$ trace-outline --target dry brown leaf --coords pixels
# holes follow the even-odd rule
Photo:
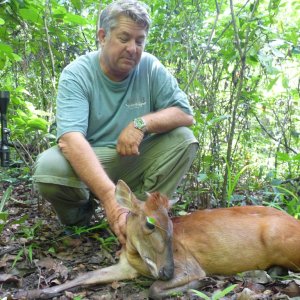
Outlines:
[[[295,281],[291,281],[287,286],[283,288],[279,287],[276,287],[276,290],[280,291],[285,294],[289,296],[290,297],[299,297],[300,295],[300,286],[295,283]]]
[[[113,281],[115,282],[112,282],[111,286],[114,290],[118,289],[121,285],[118,281]]]
[[[23,281],[16,276],[11,274],[0,274],[0,282],[4,282],[6,283],[11,282],[16,283],[18,287],[20,287],[22,282]]]
[[[235,275],[235,279],[249,282],[253,283],[264,284],[269,283],[273,281],[271,277],[268,275],[266,271],[256,270],[252,271],[250,271],[244,272],[236,276]]]
[[[50,257],[46,257],[36,262],[36,265],[40,267],[40,268],[44,268],[49,271],[53,270],[55,274],[57,274],[56,278],[57,277],[62,278],[64,282],[68,277],[69,272],[67,267],[60,261],[53,259]]]
[[[36,262],[36,265],[42,268],[50,269],[54,269],[55,268],[57,264],[56,260],[55,260],[50,257],[46,257]]]

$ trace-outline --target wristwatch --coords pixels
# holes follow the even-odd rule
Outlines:
[[[146,123],[142,117],[137,117],[139,118],[135,118],[133,121],[134,126],[135,128],[140,130],[141,131],[145,134],[147,133],[147,130]]]

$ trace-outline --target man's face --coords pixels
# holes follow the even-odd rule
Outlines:
[[[101,46],[100,65],[104,73],[113,81],[121,81],[127,77],[130,72],[139,62],[144,48],[146,36],[147,34],[146,29],[129,18],[125,16],[120,16],[119,18],[117,27],[111,30],[108,36],[101,27],[98,32],[98,35]]]

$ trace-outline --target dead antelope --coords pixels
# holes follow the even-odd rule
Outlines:
[[[117,281],[134,278],[140,275],[151,277],[156,280],[150,288],[149,297],[159,299],[175,292],[183,292],[190,288],[197,288],[199,280],[207,275],[214,274],[228,275],[250,270],[265,270],[273,266],[280,266],[295,271],[300,271],[300,222],[287,214],[272,208],[255,206],[226,208],[196,211],[188,215],[169,219],[168,214],[169,201],[158,193],[151,194],[146,202],[138,201],[124,182],[119,181],[116,190],[116,198],[121,205],[129,209],[127,221],[127,239],[126,246],[122,250],[119,262],[115,265],[83,274],[77,278],[61,285],[43,289],[19,292],[15,297],[26,299],[40,299],[52,297],[63,291],[76,286],[81,287],[98,284],[105,284]]]

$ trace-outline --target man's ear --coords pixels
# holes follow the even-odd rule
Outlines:
[[[103,28],[99,28],[98,31],[98,35],[97,33],[99,44],[102,46],[105,41],[106,37],[106,34],[104,29]]]

